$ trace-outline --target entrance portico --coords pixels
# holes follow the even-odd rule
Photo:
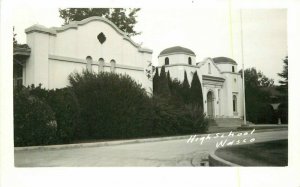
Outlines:
[[[223,85],[225,79],[221,78],[222,77],[217,77],[205,75],[203,75],[202,78],[203,85],[204,107],[204,111],[209,118],[213,118],[220,117],[222,116],[221,105],[221,97]]]

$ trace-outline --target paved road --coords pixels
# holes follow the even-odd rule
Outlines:
[[[201,136],[197,135],[193,142],[187,143],[188,139],[182,139],[162,141],[119,145],[96,147],[90,147],[72,148],[53,150],[15,150],[15,165],[18,167],[46,167],[61,166],[72,167],[83,166],[87,167],[100,166],[199,166],[202,158],[207,158],[209,152],[216,149],[216,143],[227,140],[226,144],[234,140],[235,145],[239,139],[242,145],[243,140],[248,143],[255,138],[253,143],[272,140],[287,139],[288,135],[287,130],[282,131],[266,132],[255,132],[251,135],[249,130],[248,135],[236,136],[237,135],[228,137],[228,133],[224,133],[225,137],[221,138],[220,135],[216,138],[216,134],[210,134],[210,139],[205,135]],[[197,137],[199,141],[195,141]],[[201,140],[203,141],[201,145]]]

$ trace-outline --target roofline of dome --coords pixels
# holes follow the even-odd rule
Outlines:
[[[159,54],[158,58],[161,57],[167,56],[170,55],[183,54],[184,54],[196,57],[196,55],[191,53],[183,52],[171,52],[173,53]]]
[[[232,64],[237,65],[237,63],[235,62],[215,62],[213,59],[214,63],[219,64]]]

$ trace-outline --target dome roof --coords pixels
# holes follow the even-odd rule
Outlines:
[[[214,63],[219,64],[224,64],[222,63],[228,64],[232,64],[237,65],[237,64],[233,59],[225,57],[217,57],[213,58]]]
[[[173,46],[175,47],[171,47],[163,50],[159,55],[159,56],[168,54],[173,53],[185,53],[195,56],[195,53],[191,50],[190,49],[179,46]]]

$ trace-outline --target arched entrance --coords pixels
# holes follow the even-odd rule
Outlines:
[[[214,116],[214,109],[213,96],[213,92],[211,91],[210,90],[207,94],[207,114],[209,118],[213,118]]]

